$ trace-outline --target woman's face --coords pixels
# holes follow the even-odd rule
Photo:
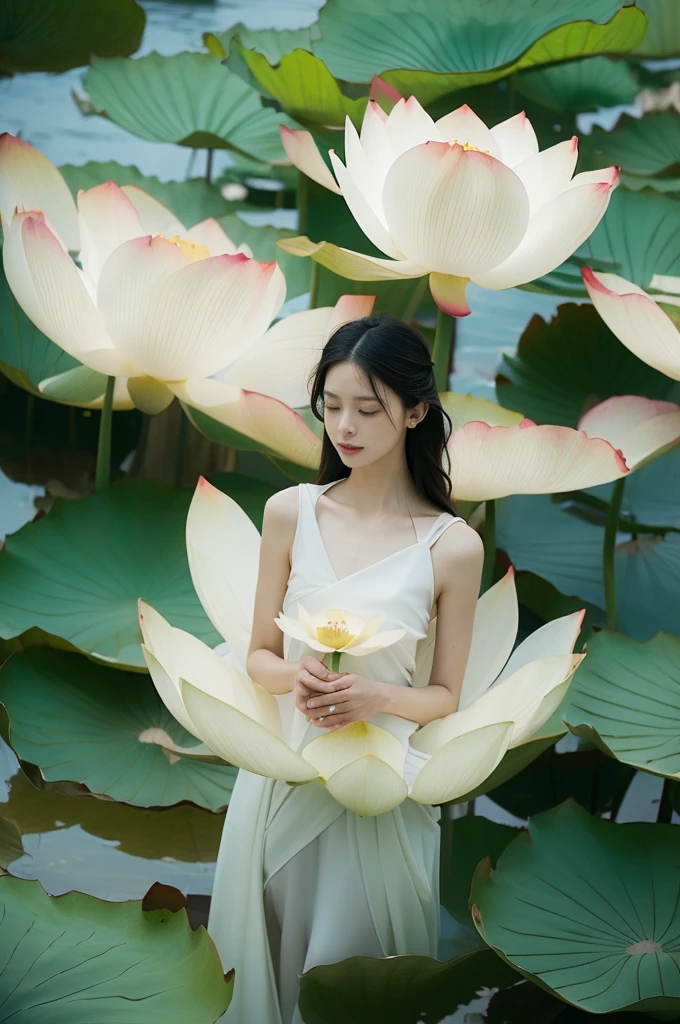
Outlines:
[[[398,394],[376,380],[376,387],[386,405],[385,410],[376,398],[366,375],[360,367],[350,362],[334,364],[327,373],[324,388],[324,423],[326,431],[344,464],[350,468],[372,464],[403,444],[404,435],[410,424],[419,422],[427,410],[426,403],[421,403],[409,410],[405,409]]]

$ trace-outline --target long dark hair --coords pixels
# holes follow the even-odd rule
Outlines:
[[[408,470],[418,493],[434,505],[455,515],[456,511],[451,494],[450,461],[446,444],[452,429],[450,417],[442,407],[434,377],[433,365],[427,345],[419,332],[402,321],[387,315],[363,317],[340,326],[326,342],[319,361],[309,379],[311,409],[315,417],[323,423],[323,394],[327,372],[333,365],[343,362],[353,362],[365,372],[376,398],[387,412],[386,405],[376,389],[376,379],[393,390],[401,400],[406,410],[412,408],[420,401],[428,403],[429,407],[423,419],[413,428],[406,430],[405,451]],[[315,483],[321,484],[347,478],[350,474],[324,429],[320,464]]]

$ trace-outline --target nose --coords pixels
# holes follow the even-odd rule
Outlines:
[[[349,435],[353,435],[357,432],[353,422],[350,410],[346,410],[341,414],[339,426],[341,436]]]

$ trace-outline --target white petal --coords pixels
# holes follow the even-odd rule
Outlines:
[[[140,219],[143,234],[157,235],[162,234],[168,237],[178,236],[183,238],[186,233],[185,227],[172,211],[157,199],[136,185],[122,185],[122,190],[134,206]]]
[[[292,130],[286,126],[280,124],[279,128],[282,144],[291,162],[308,177],[330,190],[338,194],[342,194],[331,173],[324,161],[310,132],[305,130]]]
[[[467,104],[463,105],[437,120],[436,125],[443,139],[451,144],[457,143],[463,146],[467,144],[489,154],[497,159],[502,160],[501,148],[492,132]]]
[[[388,812],[399,806],[408,797],[408,787],[406,781],[384,762],[370,755],[364,755],[330,777],[327,782],[327,789],[336,800],[353,813],[361,817],[374,816]]]
[[[211,257],[225,254],[233,254],[237,252],[237,248],[216,219],[211,217],[195,225],[185,235],[191,241],[207,248]]]
[[[328,242],[314,243],[304,236],[279,241],[279,247],[294,255],[304,257],[308,256],[340,276],[354,280],[369,281],[406,279],[420,277],[428,272],[428,268],[411,260],[390,260],[366,255],[340,247]]]
[[[90,282],[96,285],[105,262],[119,245],[144,234],[140,219],[135,206],[119,186],[110,181],[85,191],[79,191],[78,196],[79,221],[82,246],[80,256],[83,271]]]
[[[407,634],[405,629],[397,629],[382,632],[371,636],[364,641],[356,643],[351,643],[343,649],[346,653],[359,656],[371,653],[385,648],[395,643]]]
[[[387,116],[377,102],[369,99],[363,119],[360,135],[360,141],[368,163],[374,176],[375,182],[381,196],[386,175],[396,155],[387,131]]]
[[[75,251],[80,249],[76,206],[66,183],[58,170],[42,153],[26,142],[7,133],[0,134],[0,212],[5,221],[5,232],[16,209],[43,213],[46,221],[66,248]]]
[[[477,600],[471,645],[462,686],[460,701],[460,708],[469,706],[490,687],[501,671],[511,653],[517,633],[519,615],[514,573],[512,568]]]
[[[384,191],[384,206],[388,225],[395,242],[408,258],[441,273],[465,277],[481,274],[505,259],[519,244],[527,228],[529,203],[524,187],[517,176],[501,162],[482,153],[443,143],[431,142],[407,152],[397,159],[388,174]]]
[[[386,124],[386,134],[395,157],[399,156],[414,147],[419,146],[429,141],[444,141],[442,136],[431,117],[422,107],[414,95],[397,102],[388,116]]]
[[[129,394],[136,408],[149,415],[156,415],[165,410],[173,400],[174,394],[163,383],[147,376],[130,376],[127,382]]]
[[[592,232],[604,215],[610,198],[611,185],[599,183],[570,188],[544,205],[530,221],[524,238],[512,254],[494,268],[472,276],[477,284],[493,289],[505,289],[529,282],[553,270],[568,258]]]
[[[532,633],[513,651],[507,663],[493,685],[498,686],[520,669],[532,662],[559,655],[568,655],[572,653],[581,628],[585,610],[581,610],[547,622]]]
[[[356,178],[351,177],[347,170],[337,156],[331,151],[330,156],[337,179],[341,186],[345,200],[349,209],[362,231],[377,248],[396,259],[403,259],[403,254],[395,245],[386,226],[381,219],[381,210],[377,203],[372,207],[366,193],[372,191],[367,188],[363,192],[356,182],[362,180],[355,170]],[[366,172],[364,172],[364,182],[366,179]]]
[[[490,129],[492,135],[500,147],[502,161],[514,169],[516,165],[538,153],[538,144],[533,127],[525,112],[521,112],[497,124]]]
[[[427,761],[416,777],[409,795],[415,801],[428,804],[444,803],[469,793],[483,783],[499,764],[508,748],[513,727],[512,722],[500,722],[483,725],[453,737]]]
[[[570,184],[578,156],[577,139],[575,135],[571,140],[561,142],[527,159],[514,168],[515,172],[522,181],[529,197],[531,217],[551,199],[565,191]]]

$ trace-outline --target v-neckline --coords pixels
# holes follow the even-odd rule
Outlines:
[[[447,513],[442,513],[434,522],[425,537],[410,544],[374,562],[343,577],[339,577],[332,564],[321,533],[316,514],[316,505],[319,497],[333,486],[343,481],[339,480],[331,482],[314,496],[311,505],[311,510],[317,537],[327,565],[337,583],[343,582],[408,551],[421,547],[429,537],[437,524]]]

